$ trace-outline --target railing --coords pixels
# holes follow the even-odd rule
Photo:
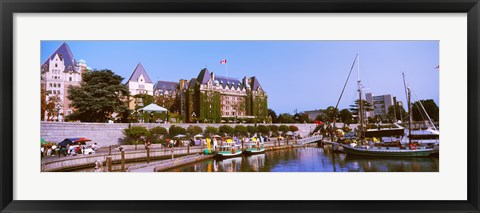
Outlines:
[[[297,140],[297,144],[298,143],[303,145],[304,144],[316,142],[321,140],[323,137],[319,135],[315,136],[310,137]]]

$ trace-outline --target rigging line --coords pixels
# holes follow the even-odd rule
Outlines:
[[[351,74],[353,70],[353,69],[358,57],[358,53],[357,53],[353,62],[350,70],[348,76],[341,93],[339,98],[336,104],[335,109],[336,110],[338,111],[338,106],[341,99],[345,90],[347,84],[349,80]]]
[[[430,122],[430,125],[435,129],[433,130],[437,130],[437,129],[427,112],[422,103],[416,94],[414,90],[412,90],[413,93],[415,97],[418,101],[419,104],[423,110],[423,111],[427,117],[429,122]],[[419,114],[423,117],[421,118],[425,120],[422,114],[421,113]],[[420,112],[420,109],[419,110]]]

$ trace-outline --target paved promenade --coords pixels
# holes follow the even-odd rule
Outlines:
[[[95,167],[95,162],[98,161],[102,162],[105,167],[107,156],[112,156],[112,164],[121,164],[121,153],[118,148],[112,148],[111,151],[107,148],[101,148],[97,153],[90,155],[82,155],[61,157],[53,156],[46,157],[42,159],[42,171],[45,172],[66,171],[70,171],[85,168],[91,168]],[[147,155],[149,160],[152,161],[171,159],[173,153],[174,159],[182,156],[203,154],[206,147],[202,146],[182,147],[176,147],[172,148],[164,147],[158,144],[152,144],[148,154],[143,145],[138,145],[136,151],[134,145],[126,145],[122,146],[124,149],[124,155],[125,163],[147,161]],[[287,140],[278,141],[275,139],[265,143],[266,150],[288,148],[300,145],[291,140],[287,144]]]

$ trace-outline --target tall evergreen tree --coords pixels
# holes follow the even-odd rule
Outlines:
[[[354,114],[357,119],[355,122],[358,122],[359,117],[358,114],[359,116],[358,110],[359,112],[359,104],[360,102],[358,98],[354,103],[353,105],[350,105],[350,110],[352,113],[353,116]],[[362,106],[364,113],[365,116],[366,112],[370,112],[374,110],[374,107],[370,103],[365,100],[362,100]],[[366,117],[363,118],[366,120]]]
[[[69,94],[67,99],[71,100],[71,106],[76,109],[73,113],[67,116],[67,119],[72,120],[79,120],[83,122],[105,122],[113,118],[113,114],[116,112],[119,118],[125,118],[129,113],[127,106],[127,101],[128,89],[122,82],[123,78],[110,70],[98,70],[84,73],[82,76],[83,80],[80,86],[70,86],[68,89]]]
[[[428,120],[428,119],[425,114],[420,103],[424,106],[425,110],[433,121],[438,121],[439,119],[439,108],[435,102],[431,99],[426,99],[428,100],[422,100],[414,102],[412,106],[412,116],[413,120],[418,121]]]

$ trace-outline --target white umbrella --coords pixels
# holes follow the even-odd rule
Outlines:
[[[201,134],[198,134],[194,136],[195,138],[198,137],[205,137]]]
[[[290,131],[289,130],[288,132],[284,134],[288,135],[292,135],[294,134]]]
[[[187,136],[185,135],[180,134],[175,136],[173,137],[175,138],[182,138]]]
[[[153,103],[143,108],[139,109],[139,111],[152,112],[164,112],[168,111],[168,110]]]

